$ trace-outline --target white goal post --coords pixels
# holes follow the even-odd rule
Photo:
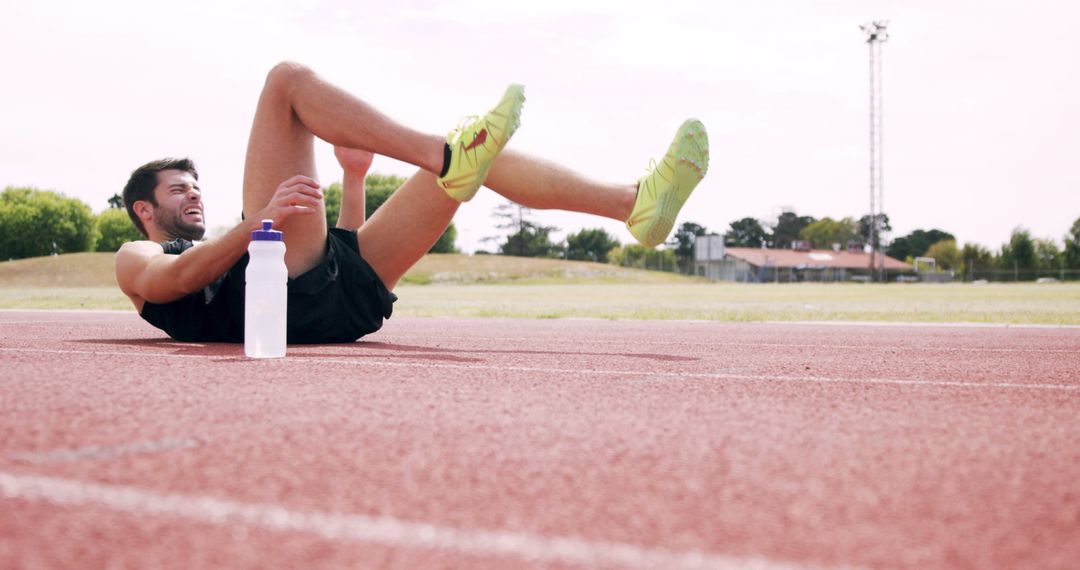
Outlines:
[[[929,272],[932,273],[936,272],[936,259],[931,257],[916,257],[913,264],[915,269],[915,273],[920,273],[920,266],[925,266],[929,268]]]

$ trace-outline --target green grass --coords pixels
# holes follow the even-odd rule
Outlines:
[[[521,285],[452,286],[448,285],[402,286],[396,290],[401,299],[395,307],[396,314],[415,316],[521,317],[540,318],[567,317],[614,319],[686,319],[736,321],[884,321],[1037,324],[1080,324],[1080,284],[998,284],[977,286],[968,284],[928,285],[804,284],[757,285],[700,283],[664,284],[589,284],[549,286]]]
[[[28,287],[0,288],[0,309],[79,309],[102,310],[135,310],[128,298],[115,287]]]
[[[684,319],[733,321],[810,320],[1010,323],[1021,324],[1080,325],[1080,283],[1032,284],[885,284],[773,284],[757,285],[714,283],[672,274],[640,271],[592,263],[485,256],[434,255],[425,257],[404,279],[396,291],[401,299],[394,308],[397,316],[420,316],[637,319]],[[116,287],[112,271],[113,254],[78,254],[0,263],[0,309],[131,309],[130,303]]]

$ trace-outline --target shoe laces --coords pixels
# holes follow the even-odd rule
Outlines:
[[[658,176],[665,181],[671,183],[672,181],[666,176],[664,174],[659,167],[661,163],[666,164],[670,170],[674,170],[670,163],[662,162],[664,161],[659,162],[654,158],[650,158],[647,170],[647,175],[650,176],[654,175]]]
[[[479,115],[470,115],[462,118],[458,123],[457,130],[463,130],[480,119]]]
[[[478,123],[481,119],[481,117],[477,115],[471,115],[461,118],[456,128],[451,131],[452,134],[450,144],[454,146],[465,143],[463,139],[466,133],[470,130],[472,126]]]

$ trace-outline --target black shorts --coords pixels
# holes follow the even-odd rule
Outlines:
[[[388,290],[371,267],[360,255],[355,232],[331,227],[328,232],[325,254],[321,263],[298,277],[288,280],[287,343],[337,343],[352,342],[381,328],[383,320],[390,317],[397,297]],[[249,257],[246,253],[227,273],[204,290],[164,304],[145,303],[140,314],[144,320],[164,331],[174,339],[187,342],[243,342],[245,277]],[[167,254],[179,254],[193,245],[188,240],[175,240],[162,245]]]
[[[332,343],[351,342],[380,329],[385,319],[390,318],[397,297],[387,289],[376,273],[360,254],[355,231],[331,227],[328,231],[326,252],[320,264],[294,279],[288,280],[287,343]],[[246,267],[246,256],[242,261]]]

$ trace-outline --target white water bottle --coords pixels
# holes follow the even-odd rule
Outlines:
[[[287,285],[288,273],[284,258],[286,249],[282,232],[273,230],[273,220],[262,220],[262,229],[253,231],[248,249],[249,261],[246,270],[244,341],[245,354],[252,358],[277,358],[285,356],[286,348]]]

